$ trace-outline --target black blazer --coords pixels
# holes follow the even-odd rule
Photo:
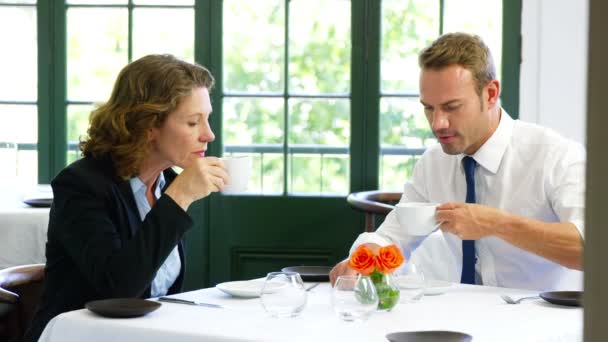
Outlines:
[[[158,270],[174,247],[178,245],[182,265],[179,276],[168,293],[177,293],[181,288],[185,267],[182,237],[193,225],[191,217],[167,195],[162,194],[142,223],[129,182],[117,177],[110,159],[101,160],[85,157],[66,167],[52,182],[54,197],[49,219],[44,286],[41,303],[25,337],[25,341],[37,341],[47,323],[60,313],[83,308],[87,301],[107,298],[134,297],[146,298],[150,296],[150,285]],[[177,175],[169,169],[164,171],[167,187]]]

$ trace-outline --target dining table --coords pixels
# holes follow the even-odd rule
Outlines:
[[[140,317],[130,318],[106,318],[86,309],[82,309],[61,314],[50,321],[40,338],[42,342],[155,341],[216,341],[220,342],[241,341],[345,341],[352,342],[387,341],[385,336],[390,333],[405,331],[453,331],[469,334],[474,342],[481,341],[495,342],[500,341],[571,342],[582,341],[583,323],[583,309],[578,307],[555,305],[540,299],[525,300],[518,304],[507,304],[500,295],[508,295],[514,298],[539,294],[535,291],[474,285],[453,284],[413,302],[401,302],[390,312],[375,312],[365,321],[343,322],[333,310],[331,302],[332,288],[329,283],[322,283],[307,292],[307,304],[299,316],[288,318],[277,318],[269,316],[263,309],[260,298],[242,298],[230,296],[215,287],[186,292],[171,297],[219,305],[222,307],[199,306],[165,302],[156,310]],[[314,283],[306,283],[307,288]]]
[[[22,201],[24,194],[13,189],[12,191],[4,191],[0,195],[0,269],[26,264],[45,263],[45,247],[47,239],[47,232],[50,208],[46,207],[33,207],[26,204]],[[3,187],[3,190],[10,189],[7,187]]]

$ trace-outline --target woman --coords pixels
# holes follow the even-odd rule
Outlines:
[[[50,215],[46,253],[47,260],[42,301],[25,340],[37,340],[48,321],[60,313],[82,308],[86,302],[99,299],[122,297],[153,297],[180,292],[185,268],[182,236],[194,223],[186,211],[192,202],[222,189],[229,179],[221,161],[213,157],[205,157],[208,143],[215,139],[207,120],[212,110],[209,94],[215,80],[206,68],[176,59],[169,55],[149,55],[129,64],[119,74],[109,101],[92,111],[87,139],[80,144],[83,158],[65,168],[52,182],[54,200]],[[172,169],[172,165],[184,169],[179,176]]]

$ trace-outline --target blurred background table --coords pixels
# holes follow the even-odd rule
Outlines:
[[[49,208],[33,208],[21,202],[22,194],[15,191],[7,191],[0,194],[0,269],[24,264],[45,263],[45,246],[47,238],[47,233],[49,214]]]
[[[224,341],[347,341],[351,342],[386,341],[385,334],[398,331],[433,330],[451,330],[471,334],[474,342],[525,341],[546,342],[557,341],[582,342],[583,308],[555,306],[540,300],[527,301],[517,305],[506,304],[500,297],[500,293],[517,297],[532,294],[529,290],[522,290],[455,284],[442,295],[426,296],[415,304],[400,303],[392,312],[375,312],[368,321],[361,323],[349,323],[341,321],[334,313],[330,303],[331,287],[325,282],[309,292],[307,306],[299,317],[282,319],[268,317],[263,310],[259,298],[249,299],[234,298],[212,288],[175,295],[180,298],[221,304],[227,307],[222,309],[179,304],[165,303],[157,310],[143,317],[126,319],[110,319],[99,316],[85,309],[62,314],[50,322],[40,340],[44,342],[101,341]]]

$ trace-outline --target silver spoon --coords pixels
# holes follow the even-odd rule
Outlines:
[[[501,295],[501,297],[506,303],[511,304],[519,304],[521,301],[529,299],[537,299],[540,297],[538,296],[531,296],[523,297],[518,299],[514,299],[511,297],[507,295]]]

